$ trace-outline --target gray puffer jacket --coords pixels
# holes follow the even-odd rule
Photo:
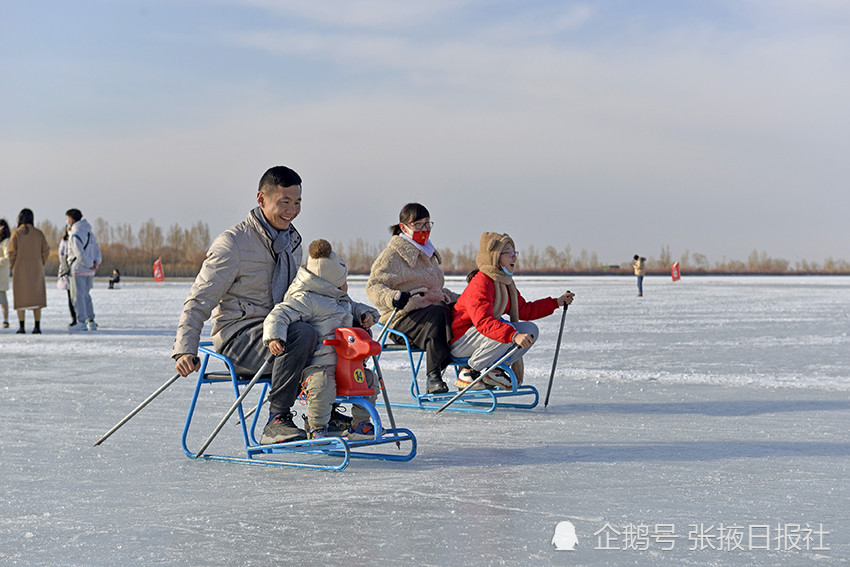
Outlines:
[[[216,350],[220,350],[223,345],[242,329],[262,322],[274,306],[271,289],[276,262],[271,240],[251,211],[246,220],[225,231],[214,240],[198,275],[184,304],[171,357],[186,353],[196,354],[204,324],[212,315],[211,337]],[[300,265],[302,258],[301,237],[294,226],[290,226],[290,244],[296,267]]]
[[[292,322],[301,321],[309,324],[316,329],[320,337],[319,342],[310,365],[326,366],[336,364],[335,347],[322,344],[322,340],[333,338],[335,329],[339,327],[350,327],[355,320],[359,322],[363,314],[370,313],[376,323],[379,315],[376,310],[367,305],[355,302],[345,292],[301,267],[289,288],[283,301],[275,306],[265,319],[263,337],[265,344],[274,339],[286,340],[288,327]]]

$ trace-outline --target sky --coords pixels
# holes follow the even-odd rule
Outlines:
[[[675,259],[686,252],[704,254],[710,262],[747,258],[754,250],[789,260],[850,259],[850,158],[850,4],[841,0],[603,0],[596,2],[502,0],[350,1],[193,0],[101,1],[0,0],[0,214],[14,226],[20,208],[31,207],[37,219],[63,224],[65,209],[78,207],[86,217],[139,227],[150,218],[163,228],[205,221],[214,235],[239,222],[256,203],[257,180],[271,165],[289,165],[303,177],[303,210],[295,224],[307,240],[385,242],[403,204],[418,201],[430,209],[436,247],[476,246],[481,231],[508,232],[522,251],[530,245],[596,253],[601,263],[622,263],[636,253],[655,258],[667,246]]]

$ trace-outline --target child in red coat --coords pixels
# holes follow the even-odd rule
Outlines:
[[[467,278],[469,283],[452,309],[452,333],[451,354],[455,357],[469,357],[469,367],[463,369],[455,385],[460,390],[477,378],[482,370],[486,369],[506,353],[512,344],[517,344],[520,348],[512,354],[508,361],[521,384],[523,378],[522,357],[533,344],[539,333],[536,325],[529,321],[547,316],[565,304],[571,304],[575,294],[567,292],[557,298],[546,297],[529,303],[517,291],[513,278],[517,257],[514,241],[506,234],[484,232],[481,236],[476,262],[477,268]],[[486,376],[476,387],[484,388],[488,386],[511,389],[511,382],[506,373],[497,369]],[[509,314],[509,322],[502,317]]]

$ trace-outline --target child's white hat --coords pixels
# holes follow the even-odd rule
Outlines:
[[[323,280],[327,281],[335,287],[339,288],[343,286],[346,282],[348,271],[347,267],[343,260],[333,251],[330,243],[323,239],[319,239],[312,242],[309,247],[309,256],[306,266],[307,270]]]

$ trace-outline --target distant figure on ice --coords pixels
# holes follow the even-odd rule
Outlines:
[[[270,354],[263,341],[263,322],[274,306],[282,301],[297,272],[302,260],[302,237],[291,222],[300,214],[302,198],[302,178],[289,167],[277,166],[269,169],[261,177],[256,195],[257,206],[248,213],[246,219],[222,233],[213,241],[183,307],[172,352],[177,372],[183,377],[200,369],[197,353],[204,322],[212,316],[211,338],[216,351],[230,358],[239,372],[256,373]],[[259,443],[267,444],[306,439],[306,433],[294,424],[291,411],[299,392],[301,374],[316,349],[318,335],[310,324],[295,321],[288,328],[285,353],[274,358],[271,371],[270,415]]]
[[[58,256],[59,264],[57,278],[57,288],[61,290],[65,290],[67,295],[70,314],[72,319],[69,328],[75,327],[77,324],[76,312],[74,308],[71,292],[70,271],[67,259],[69,242],[69,228],[66,224],[63,236],[60,240],[58,247]]]
[[[645,265],[646,259],[645,257],[641,257],[637,254],[635,254],[633,259],[632,266],[634,270],[634,273],[637,277],[638,297],[643,297],[642,287],[643,279],[645,275]]]
[[[25,208],[20,211],[18,218],[18,225],[11,235],[9,243],[9,257],[12,274],[14,297],[14,304],[20,324],[17,334],[25,334],[25,310],[32,310],[34,321],[33,334],[41,334],[40,324],[42,308],[46,307],[46,292],[44,266],[49,256],[49,248],[44,235],[40,230],[34,227],[34,215],[31,209]]]
[[[77,324],[68,328],[73,331],[93,331],[97,329],[92,301],[90,293],[93,286],[93,278],[102,259],[101,253],[89,222],[83,216],[79,209],[73,208],[66,211],[66,219],[69,230],[68,255],[67,260],[71,278],[71,289],[77,320]]]
[[[433,226],[428,209],[419,203],[408,203],[400,210],[398,223],[390,226],[391,238],[387,246],[379,255],[371,267],[370,274],[365,290],[370,302],[381,311],[381,324],[391,324],[392,328],[406,334],[413,346],[426,351],[426,390],[428,394],[448,392],[448,388],[441,376],[451,361],[449,345],[450,333],[450,305],[459,295],[444,287],[444,275],[440,267],[442,258],[429,237]],[[389,323],[389,317],[396,308],[400,310],[393,322]]]
[[[549,297],[527,302],[517,290],[513,277],[516,267],[517,253],[514,242],[509,235],[485,231],[481,236],[476,261],[477,268],[466,277],[469,283],[452,309],[452,333],[451,354],[456,357],[469,357],[469,367],[462,369],[455,384],[458,389],[463,389],[479,377],[481,371],[489,367],[507,352],[513,343],[520,347],[508,360],[520,384],[523,379],[522,357],[534,343],[539,334],[538,327],[530,321],[548,316],[558,308],[572,303],[574,295],[569,291],[556,298]],[[500,387],[507,390],[512,388],[511,380],[503,370],[496,369],[485,377],[476,387]],[[502,317],[509,314],[509,322]]]
[[[8,223],[5,219],[0,219],[0,308],[2,308],[3,322],[3,328],[9,328],[9,312],[7,294],[10,282],[10,269],[8,252],[9,240],[11,233]]]
[[[273,355],[283,354],[287,347],[287,331],[290,325],[298,321],[310,324],[319,334],[318,345],[303,375],[303,388],[307,395],[307,434],[310,439],[331,436],[346,436],[353,441],[373,438],[376,430],[369,420],[369,413],[358,405],[353,404],[351,425],[343,429],[329,430],[332,407],[337,392],[335,377],[337,354],[334,346],[322,344],[324,339],[333,339],[337,327],[359,327],[368,330],[379,317],[378,311],[367,305],[352,301],[347,292],[347,267],[328,241],[320,239],[310,243],[306,267],[300,267],[282,302],[277,304],[265,319],[263,340]],[[365,370],[366,386],[377,390],[378,386],[373,371]],[[369,400],[374,403],[376,398],[370,395]]]
[[[114,285],[120,282],[120,273],[119,271],[116,267],[113,271],[108,283],[108,288],[110,289],[114,289]]]

